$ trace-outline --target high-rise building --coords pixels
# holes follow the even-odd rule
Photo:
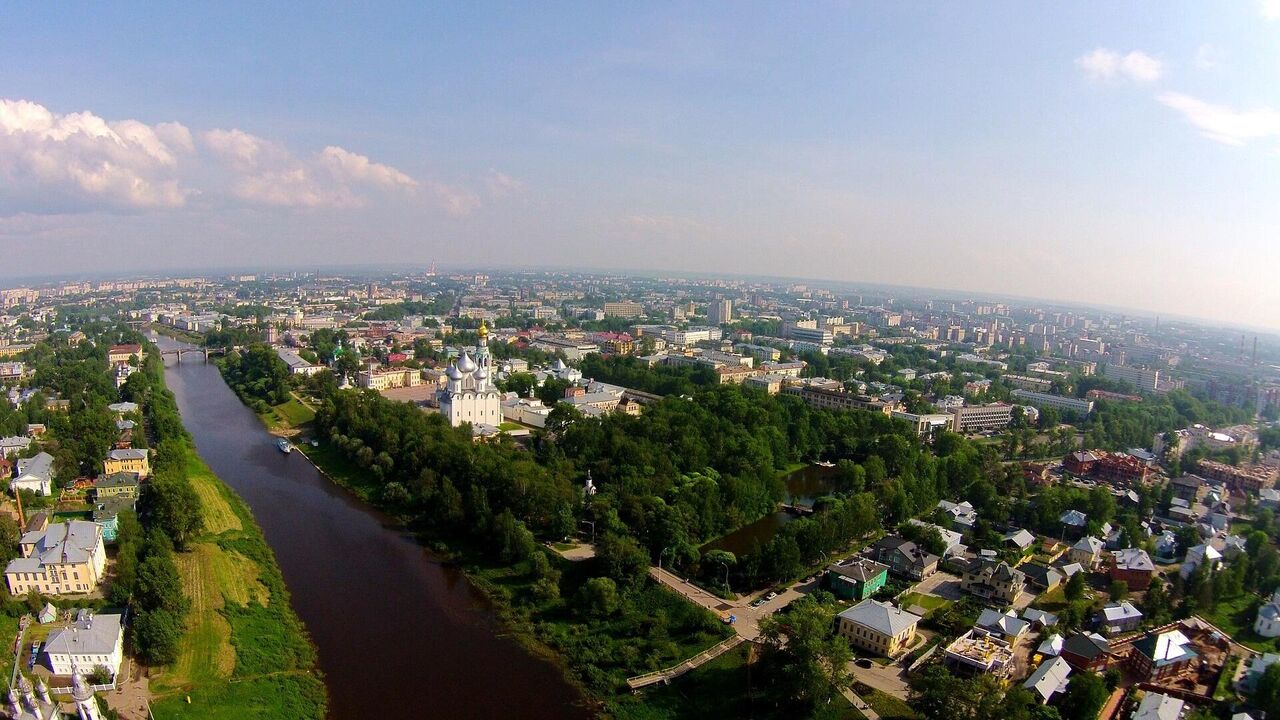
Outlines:
[[[731,299],[718,299],[711,302],[708,311],[708,318],[710,323],[714,325],[726,324],[732,321],[732,314],[733,304]]]

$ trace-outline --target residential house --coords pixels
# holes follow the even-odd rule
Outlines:
[[[1096,566],[1103,550],[1104,544],[1101,540],[1092,536],[1084,536],[1068,550],[1068,557],[1073,562],[1077,562],[1088,569]]]
[[[937,505],[935,512],[944,516],[951,527],[962,534],[971,532],[978,519],[978,514],[972,504],[967,501],[956,503],[942,499]]]
[[[1000,637],[1011,644],[1016,643],[1030,629],[1030,623],[1018,617],[1015,611],[1011,610],[1001,612],[992,608],[986,608],[980,614],[974,626]]]
[[[1192,648],[1189,640],[1180,630],[1170,630],[1159,633],[1153,633],[1133,643],[1133,651],[1129,656],[1129,665],[1142,680],[1150,682],[1175,676],[1189,668],[1199,654]]]
[[[102,527],[103,539],[105,543],[112,543],[116,541],[119,527],[118,518],[119,513],[127,510],[133,512],[136,500],[124,497],[108,497],[95,503],[92,517],[93,521]]]
[[[1024,590],[1026,578],[1024,573],[1011,567],[1007,563],[989,558],[980,558],[973,559],[963,572],[961,583],[962,590],[976,596],[1012,605]]]
[[[137,473],[129,472],[118,472],[98,478],[94,486],[95,498],[100,501],[106,498],[115,497],[135,500],[139,497],[140,479]]]
[[[0,438],[0,457],[12,457],[28,449],[32,441],[30,437],[22,436],[10,436]]]
[[[1060,657],[1052,657],[1040,665],[1028,678],[1024,683],[1022,687],[1032,692],[1042,704],[1046,704],[1057,694],[1065,692],[1071,671],[1070,663]]]
[[[139,412],[139,407],[136,403],[130,402],[120,402],[108,405],[108,410],[115,413],[119,419],[123,419],[125,415]]]
[[[1080,537],[1084,534],[1087,523],[1087,515],[1081,511],[1072,509],[1064,512],[1060,515],[1060,522],[1064,527],[1064,536],[1074,538]]]
[[[888,566],[890,572],[896,575],[916,580],[920,580],[933,574],[937,569],[939,557],[919,548],[916,544],[901,537],[892,536],[880,539],[871,547],[877,561]]]
[[[887,657],[895,657],[908,647],[915,636],[916,627],[921,617],[884,602],[867,599],[837,615],[837,634],[855,647]]]
[[[122,472],[135,473],[142,477],[150,477],[149,450],[129,448],[131,449],[116,449],[109,452],[103,463],[103,472],[107,475]]]
[[[1037,648],[1036,652],[1047,657],[1059,657],[1064,647],[1064,640],[1061,635],[1054,633],[1046,637]]]
[[[68,676],[75,672],[86,675],[92,672],[99,665],[109,669],[113,676],[119,673],[123,658],[123,631],[121,614],[106,614],[94,615],[90,610],[80,610],[76,620],[71,626],[51,631],[43,651],[55,676]]]
[[[1027,582],[1039,593],[1051,591],[1059,585],[1064,578],[1063,574],[1057,569],[1036,563],[1027,563],[1018,567],[1026,577]]]
[[[1184,706],[1184,701],[1158,692],[1148,692],[1143,698],[1134,712],[1131,716],[1131,720],[1178,720],[1182,717]]]
[[[938,532],[943,544],[943,556],[948,558],[954,555],[964,554],[966,549],[962,542],[963,537],[959,532],[917,519],[912,519],[907,522],[917,527],[932,528]]]
[[[44,451],[32,457],[19,459],[17,463],[17,474],[11,482],[10,487],[15,493],[20,490],[28,490],[42,496],[48,496],[52,494],[53,470],[53,457]]]
[[[886,583],[889,568],[885,565],[866,558],[857,558],[829,566],[824,574],[824,586],[841,600],[864,600],[870,597]]]
[[[1041,610],[1033,608],[1024,609],[1022,616],[1026,621],[1030,623],[1033,629],[1041,630],[1056,626],[1059,621],[1057,615]]]
[[[1129,601],[1109,602],[1099,613],[1096,620],[1099,630],[1109,635],[1135,631],[1140,627],[1144,615]]]
[[[1143,550],[1135,547],[1113,552],[1111,565],[1108,571],[1110,580],[1126,582],[1130,590],[1146,590],[1156,569],[1148,554]]]
[[[1192,547],[1187,552],[1179,573],[1184,580],[1190,577],[1195,570],[1202,565],[1214,571],[1222,566],[1222,553],[1211,545],[1206,543]]]
[[[1034,534],[1027,530],[1023,529],[1015,529],[1005,534],[1003,541],[1004,545],[1015,548],[1020,551],[1026,551],[1034,545],[1036,539]]]
[[[1254,625],[1254,630],[1258,635],[1269,638],[1280,637],[1280,588],[1273,593],[1269,601],[1258,609]]]
[[[101,526],[84,520],[49,524],[45,529],[25,533],[19,542],[22,556],[11,561],[5,569],[5,578],[11,595],[21,596],[33,589],[45,594],[89,593],[95,590],[105,571],[106,555]]]
[[[1164,530],[1160,537],[1156,539],[1155,546],[1156,556],[1162,559],[1169,560],[1176,558],[1179,547],[1175,533],[1169,530]]]
[[[1075,670],[1099,672],[1103,671],[1112,660],[1109,643],[1105,638],[1095,633],[1077,633],[1064,640],[1060,654]]]

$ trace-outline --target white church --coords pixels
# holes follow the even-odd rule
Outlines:
[[[469,422],[476,430],[485,425],[495,429],[503,422],[500,393],[493,383],[491,361],[488,349],[488,328],[482,323],[478,331],[479,339],[474,360],[465,350],[446,372],[446,388],[439,393],[439,410],[455,428]]]

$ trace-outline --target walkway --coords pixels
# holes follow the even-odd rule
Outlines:
[[[664,569],[650,567],[650,577],[693,602],[723,617],[731,613],[737,618],[733,626],[736,633],[746,640],[753,641],[759,637],[758,620],[781,610],[797,599],[817,588],[817,579],[810,583],[797,583],[756,607],[751,607],[747,598],[728,600],[718,597]]]
[[[880,716],[858,695],[850,688],[846,687],[841,689],[842,695],[868,720],[880,720]]]
[[[666,683],[714,659],[735,648],[744,641],[740,635],[734,635],[718,644],[670,668],[630,678],[627,681],[629,688],[634,691],[658,683]]]

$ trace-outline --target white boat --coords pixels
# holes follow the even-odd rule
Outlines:
[[[276,444],[278,449],[283,453],[288,454],[292,452],[293,448],[292,444],[286,439],[280,438]]]

